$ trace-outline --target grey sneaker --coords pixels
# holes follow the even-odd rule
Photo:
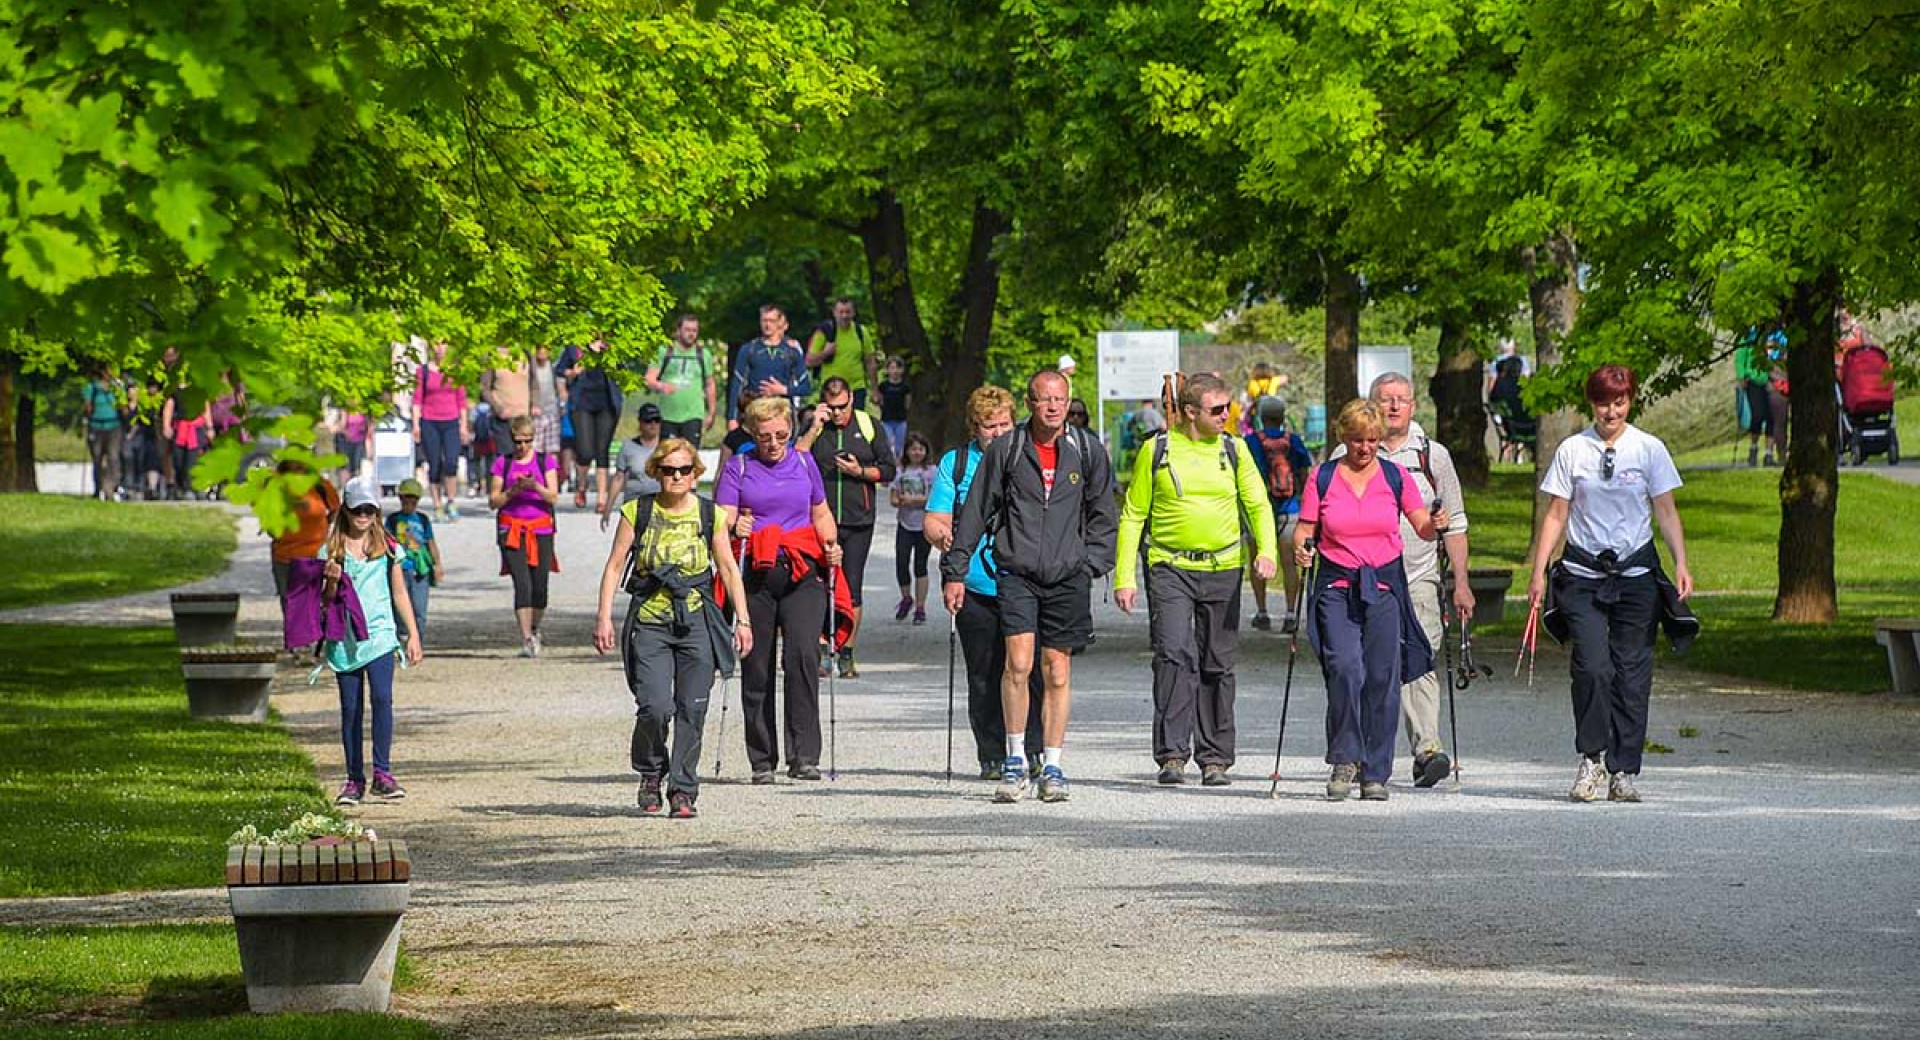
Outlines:
[[[1030,786],[1026,765],[1022,758],[1008,757],[1003,765],[1001,781],[996,788],[993,799],[995,803],[1010,804],[1020,802],[1026,795]]]
[[[1601,759],[1582,757],[1580,771],[1570,791],[1570,799],[1576,802],[1590,802],[1596,799],[1601,789],[1608,781],[1608,776]]]
[[[1326,787],[1326,795],[1329,800],[1340,801],[1349,797],[1358,772],[1357,765],[1349,763],[1341,763],[1333,766]]]
[[[1641,801],[1641,797],[1635,786],[1633,775],[1624,773],[1615,773],[1610,776],[1608,795],[1610,801],[1637,803]]]
[[[1388,787],[1385,782],[1377,781],[1362,781],[1361,786],[1360,797],[1361,801],[1386,801],[1389,797]]]
[[[1039,784],[1039,797],[1041,801],[1049,803],[1067,801],[1070,796],[1068,780],[1060,766],[1047,764],[1043,769]]]

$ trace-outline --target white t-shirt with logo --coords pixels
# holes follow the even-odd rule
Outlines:
[[[1682,480],[1663,441],[1627,424],[1613,446],[1613,479],[1605,479],[1607,446],[1591,426],[1561,443],[1539,488],[1543,493],[1570,501],[1567,541],[1597,555],[1610,548],[1623,560],[1652,539],[1652,500],[1682,486]],[[1569,572],[1587,578],[1603,577],[1600,573],[1566,562]],[[1647,568],[1635,567],[1622,572],[1628,578],[1647,574]]]

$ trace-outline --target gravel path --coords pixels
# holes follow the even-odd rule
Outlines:
[[[625,756],[632,707],[616,663],[589,648],[593,590],[607,543],[593,520],[567,511],[544,658],[521,660],[485,520],[441,526],[451,573],[434,597],[425,664],[402,675],[396,768],[412,795],[404,804],[366,806],[362,818],[414,847],[417,879],[406,939],[427,980],[396,1002],[465,1036],[934,1037],[1010,1034],[1037,1038],[1379,1036],[1910,1037],[1920,1033],[1920,775],[1913,767],[1920,706],[1879,699],[1779,695],[1662,667],[1651,736],[1675,752],[1649,757],[1640,807],[1566,803],[1573,762],[1564,659],[1543,647],[1537,689],[1498,676],[1463,697],[1464,789],[1416,791],[1398,777],[1388,804],[1321,802],[1322,698],[1316,669],[1302,662],[1279,800],[1265,797],[1286,656],[1281,636],[1249,632],[1241,673],[1242,764],[1230,789],[1153,786],[1145,622],[1096,603],[1100,643],[1077,663],[1067,805],[992,806],[981,781],[943,782],[946,632],[874,620],[862,640],[862,679],[839,683],[839,782],[747,787],[735,690],[722,777],[705,788],[695,823],[637,819]],[[278,707],[330,782],[341,772],[333,691],[288,673]],[[882,609],[893,601],[885,536],[870,569],[869,598]],[[958,766],[971,759],[961,705]]]

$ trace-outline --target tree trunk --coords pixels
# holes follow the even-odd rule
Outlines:
[[[953,310],[962,318],[957,334],[942,336],[942,357],[937,370],[925,372],[915,384],[916,411],[922,413],[921,429],[937,434],[935,441],[943,447],[962,444],[970,434],[964,406],[967,393],[985,382],[987,351],[996,310],[1000,276],[994,249],[1009,226],[1006,216],[981,199],[974,206],[966,262]]]
[[[0,352],[0,492],[17,491],[19,478],[16,450],[16,433],[15,420],[19,381],[15,357]]]
[[[1773,614],[1775,621],[1824,624],[1836,620],[1835,525],[1839,487],[1837,460],[1838,406],[1830,390],[1834,376],[1832,362],[1842,284],[1838,271],[1828,266],[1810,281],[1796,285],[1789,303],[1787,371],[1790,391],[1789,438],[1787,457],[1780,481],[1781,521],[1777,546],[1777,593]]]
[[[1490,461],[1485,443],[1487,418],[1482,402],[1482,358],[1474,346],[1466,323],[1456,320],[1442,320],[1439,331],[1438,362],[1428,389],[1435,403],[1435,427],[1437,438],[1448,448],[1462,485],[1471,488],[1485,488],[1490,474]]]
[[[816,256],[803,261],[802,269],[815,315],[832,315],[836,292],[834,285],[826,273],[823,265]]]
[[[887,352],[908,357],[912,370],[925,372],[936,364],[918,309],[910,274],[908,229],[903,205],[890,189],[881,188],[872,198],[873,209],[860,221],[858,232],[866,258],[873,310],[872,321]]]
[[[1522,250],[1522,259],[1529,273],[1529,298],[1536,355],[1535,371],[1543,371],[1562,362],[1564,343],[1576,325],[1581,298],[1577,280],[1578,254],[1576,245],[1566,233],[1558,233],[1544,244]],[[1570,407],[1538,415],[1538,439],[1534,462],[1536,488],[1543,477],[1561,441],[1579,430],[1579,413]],[[1546,496],[1536,491],[1532,530],[1537,534],[1546,506]]]
[[[1327,262],[1325,298],[1325,352],[1324,359],[1325,401],[1329,425],[1348,402],[1360,396],[1357,353],[1359,344],[1362,288],[1359,276],[1341,260]]]
[[[26,381],[16,378],[14,383],[20,387],[13,422],[13,453],[15,476],[10,489],[20,492],[38,492],[37,477],[35,466],[35,433],[37,404],[34,395],[26,386]]]

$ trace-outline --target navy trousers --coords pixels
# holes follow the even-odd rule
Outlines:
[[[1399,600],[1387,594],[1364,598],[1345,589],[1320,589],[1316,609],[1312,611],[1328,698],[1326,721],[1328,764],[1355,763],[1364,782],[1386,782],[1392,772],[1400,710],[1402,617]]]

